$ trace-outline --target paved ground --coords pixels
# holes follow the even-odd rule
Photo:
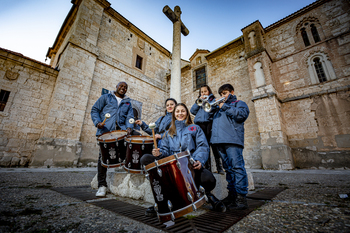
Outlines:
[[[96,173],[96,168],[78,168],[66,169],[52,168],[48,169],[0,168],[0,232],[163,232],[157,229],[93,205],[61,194],[50,189],[54,187],[60,187],[89,185]],[[256,210],[230,228],[225,232],[350,232],[350,198],[340,198],[339,194],[350,194],[350,170],[313,170],[277,171],[250,170],[253,175],[256,188],[267,187],[285,187],[286,189],[272,200]],[[115,198],[112,194],[108,197]]]

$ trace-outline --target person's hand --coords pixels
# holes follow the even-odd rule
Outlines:
[[[219,103],[219,108],[221,108],[222,107],[224,103],[222,102],[223,103]]]
[[[135,124],[140,125],[142,124],[142,121],[141,120],[137,120],[136,119]]]
[[[103,128],[105,124],[101,124],[103,123],[101,122],[97,124],[97,128],[99,129],[103,129]]]
[[[156,148],[158,149],[153,149],[152,151],[152,155],[156,157],[158,157],[160,154],[160,148]]]
[[[130,136],[132,131],[132,129],[131,128],[127,128],[126,132],[127,130],[127,136]]]
[[[198,170],[200,170],[202,166],[201,162],[199,161],[195,161],[195,163],[193,165],[193,169]]]
[[[161,139],[161,135],[159,134],[155,134],[155,139]]]

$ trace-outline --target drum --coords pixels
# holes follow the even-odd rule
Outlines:
[[[125,158],[126,148],[124,144],[124,139],[128,133],[124,130],[117,130],[105,133],[104,133],[97,138],[98,142],[100,146],[102,158],[101,156],[101,164],[103,167],[110,168],[118,167],[122,165]]]
[[[205,203],[207,198],[205,195],[205,191],[203,187],[197,188],[194,181],[194,173],[192,165],[194,161],[190,156],[189,152],[188,151],[177,154],[161,159],[150,164],[146,165],[145,169],[150,182],[155,201],[154,207],[157,212],[158,218],[162,223],[170,220],[174,221],[177,218],[196,210]]]
[[[134,136],[130,136],[125,138],[126,148],[126,157],[124,166],[123,166],[126,171],[132,173],[144,174],[144,171],[141,166],[140,161],[141,157],[145,154],[152,154],[153,144],[154,146],[153,139],[154,138],[147,136],[140,136],[136,135]]]

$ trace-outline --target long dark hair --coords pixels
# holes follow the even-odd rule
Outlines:
[[[176,129],[175,120],[176,120],[175,116],[175,112],[178,106],[182,106],[186,109],[187,117],[186,115],[186,120],[185,124],[188,125],[192,124],[193,123],[191,117],[190,118],[190,113],[186,105],[182,103],[178,103],[175,107],[173,113],[172,111],[172,116],[171,127],[169,129],[168,133],[172,138],[175,134],[176,136]]]
[[[165,108],[167,103],[169,101],[173,101],[175,104],[176,106],[177,102],[174,98],[167,98],[165,102]],[[165,109],[165,116],[167,114],[167,110]]]
[[[202,97],[201,96],[201,90],[203,87],[207,88],[208,92],[209,90],[209,95],[214,93],[212,91],[211,89],[208,85],[204,84],[206,85],[202,85],[199,90],[199,93],[198,98]],[[215,96],[214,97],[215,99]]]

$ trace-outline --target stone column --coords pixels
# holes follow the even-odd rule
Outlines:
[[[180,104],[181,100],[181,21],[180,19],[174,23],[173,26],[173,42],[172,57],[171,76],[171,80],[170,97],[176,99]],[[175,13],[176,11],[176,6],[175,8]],[[180,13],[181,15],[181,10]]]
[[[176,6],[173,12],[168,5],[163,8],[163,12],[173,23],[173,44],[172,59],[171,74],[171,78],[170,97],[171,97],[177,100],[177,102],[181,102],[181,32],[185,36],[189,35],[189,31],[181,21],[181,10],[179,6]]]
[[[271,84],[266,86],[262,87],[255,90],[253,99],[258,123],[258,127],[261,139],[261,150],[263,169],[285,170],[294,169],[294,162],[285,131],[284,123],[280,109],[280,103],[277,97],[276,92]]]

